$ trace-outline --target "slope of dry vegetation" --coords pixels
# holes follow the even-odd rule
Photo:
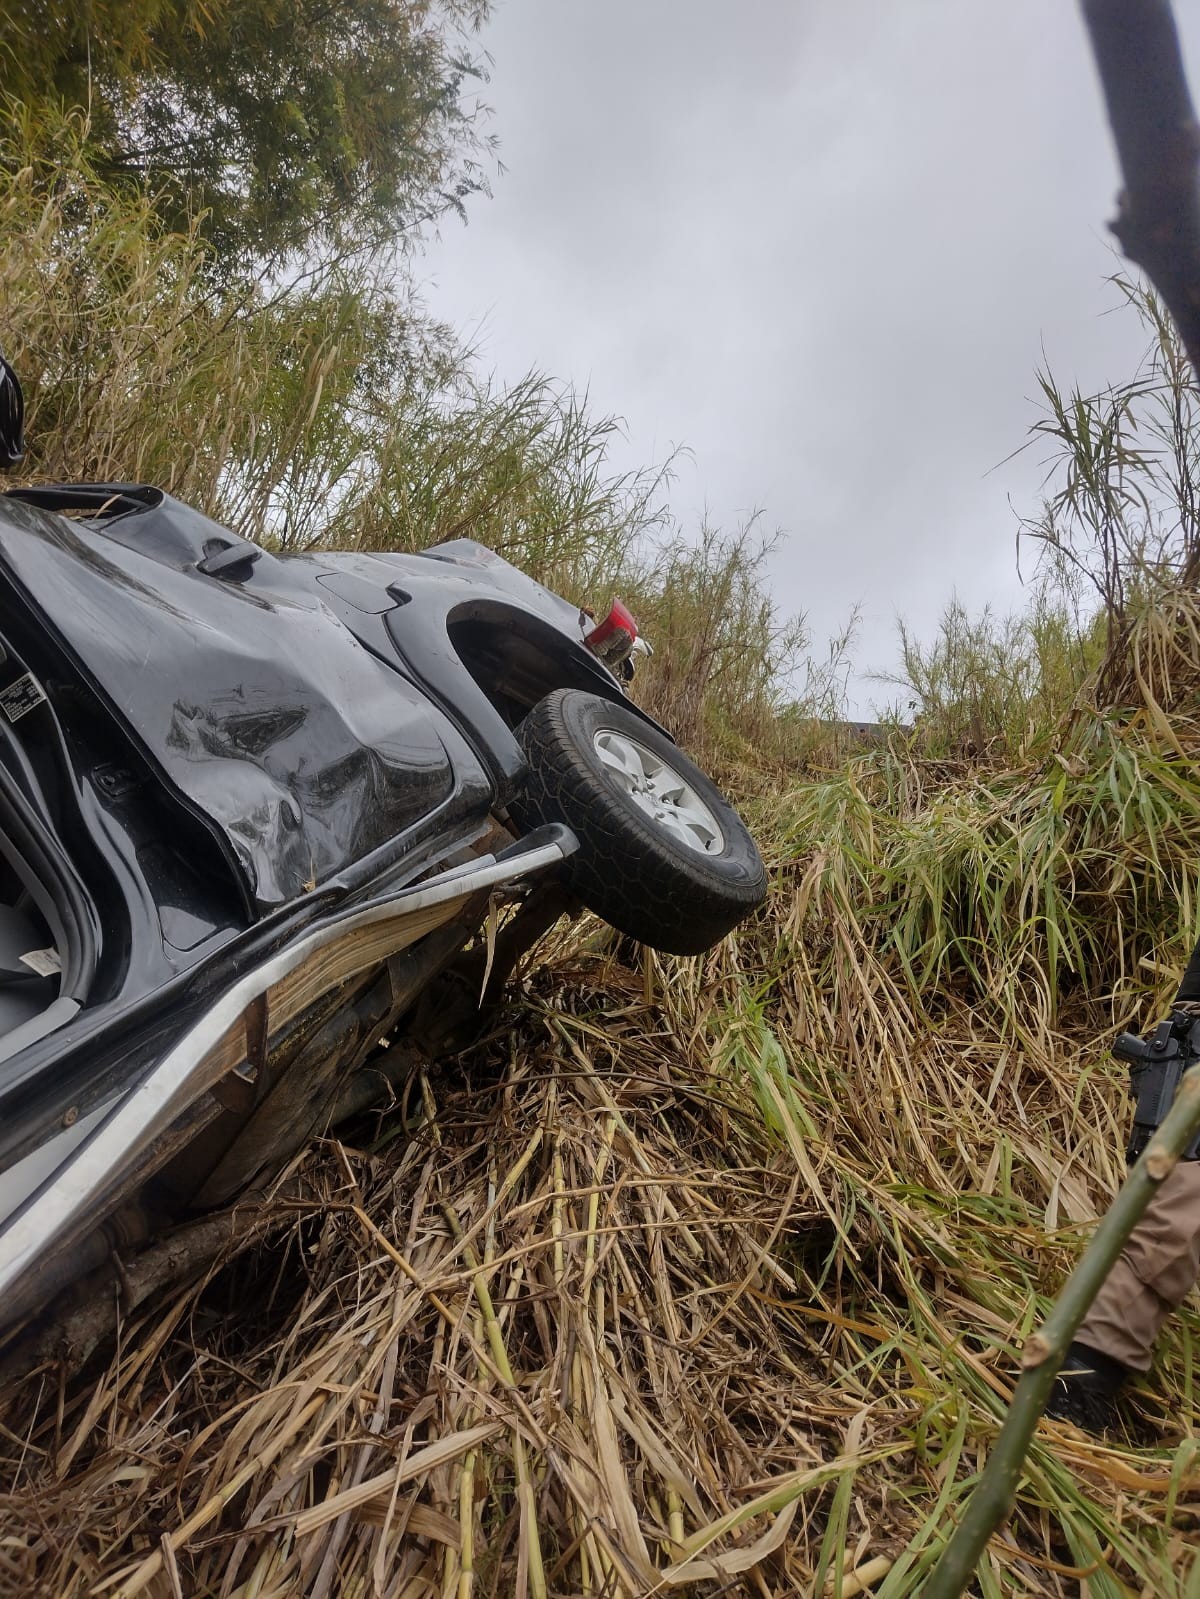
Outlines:
[[[922,1004],[890,954],[889,902],[861,900],[851,917],[826,844],[778,849],[775,900],[759,924],[701,963],[620,962],[573,941],[550,952],[497,1034],[430,1080],[424,1114],[419,1096],[315,1149],[280,1194],[274,1235],[201,1283],[142,1308],[82,1373],[47,1364],[7,1391],[3,1578],[12,1593],[441,1594],[853,1593],[918,1594],[924,1570],[996,1427],[1019,1341],[1117,1180],[1123,1095],[1093,1017],[1017,1034],[970,991]],[[1103,1444],[1046,1431],[1032,1455],[1022,1506],[982,1581],[984,1593],[1077,1593],[1086,1570],[1091,1593],[1187,1593],[1195,1483],[1175,1408],[1190,1398],[1190,1327],[1171,1332],[1162,1377],[1139,1398],[1148,1437]]]
[[[1048,389],[1044,430],[1063,462],[1057,490],[1031,527],[1046,555],[1044,591],[1015,624],[953,616],[934,647],[908,642],[906,693],[919,703],[915,730],[874,751],[838,752],[805,705],[783,709],[793,634],[773,613],[753,532],[685,540],[664,512],[658,477],[612,477],[604,454],[612,427],[539,378],[507,394],[484,389],[449,339],[367,281],[330,275],[283,294],[210,282],[197,240],[159,231],[150,207],[105,192],[65,127],[4,153],[0,254],[10,352],[30,381],[35,475],[153,476],[250,533],[290,547],[479,536],[580,598],[617,586],[643,610],[660,653],[644,692],[735,787],[772,866],[773,896],[760,917],[700,962],[676,962],[610,948],[594,924],[556,934],[491,1037],[306,1156],[253,1215],[256,1243],[124,1316],[116,1343],[5,1378],[0,1401],[0,1592],[18,1594],[355,1595],[915,1595],[997,1429],[1019,1344],[1121,1178],[1124,1078],[1106,1052],[1114,1026],[1148,1022],[1171,992],[1200,918],[1200,610],[1178,575],[1192,555],[1195,416],[1165,328],[1136,384],[1093,400]],[[1154,1379],[1138,1387],[1132,1436],[1102,1443],[1046,1428],[1030,1456],[1018,1509],[978,1577],[982,1595],[1194,1596],[1200,1481],[1192,1436],[1194,1316],[1173,1322]]]

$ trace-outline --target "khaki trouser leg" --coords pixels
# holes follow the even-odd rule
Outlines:
[[[1075,1335],[1076,1340],[1142,1372],[1150,1367],[1153,1344],[1163,1324],[1200,1277],[1200,1161],[1180,1161],[1155,1194]]]

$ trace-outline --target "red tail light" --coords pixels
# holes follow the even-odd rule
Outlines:
[[[584,644],[601,660],[610,667],[627,660],[632,653],[638,634],[637,624],[630,612],[619,600],[614,600],[607,616],[584,635]]]

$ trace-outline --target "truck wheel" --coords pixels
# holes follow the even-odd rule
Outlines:
[[[715,786],[669,739],[626,708],[587,692],[561,688],[540,701],[519,725],[518,734],[530,767],[529,783],[511,809],[524,827],[562,821],[574,831],[581,847],[565,864],[571,885],[584,904],[616,929],[653,948],[677,954],[697,954],[713,946],[765,898],[767,876],[758,850],[740,818]]]

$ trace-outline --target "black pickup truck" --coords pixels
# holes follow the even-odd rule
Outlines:
[[[0,497],[0,1328],[21,1322],[113,1249],[246,1192],[327,1125],[387,1094],[418,1050],[435,1060],[467,1011],[493,995],[515,963],[561,915],[586,907],[634,940],[682,955],[707,950],[763,899],[766,874],[747,829],[712,783],[626,695],[637,627],[619,604],[600,623],[469,539],[411,554],[322,552],[278,556],[146,485],[92,484],[15,489]]]

